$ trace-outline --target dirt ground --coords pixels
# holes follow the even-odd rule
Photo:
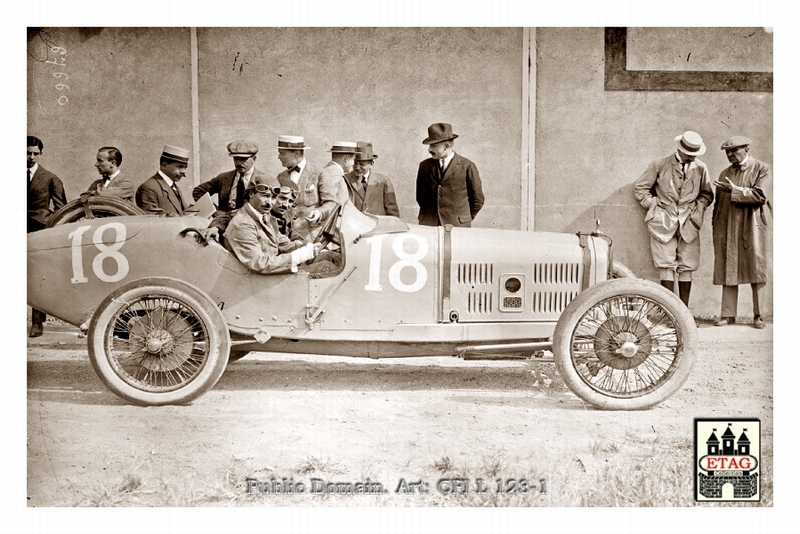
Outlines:
[[[108,391],[91,368],[84,339],[78,339],[74,328],[48,325],[45,335],[28,342],[27,506],[354,506],[380,507],[439,506],[693,506],[693,418],[760,418],[762,427],[762,506],[772,506],[773,380],[772,324],[760,332],[742,324],[718,329],[707,324],[700,327],[700,353],[693,374],[679,393],[651,410],[611,413],[591,408],[567,391],[551,364],[532,361],[472,361],[435,357],[394,360],[369,360],[314,356],[289,356],[256,353],[230,365],[216,387],[190,405],[146,408],[131,406]],[[384,490],[364,495],[310,494],[311,488],[334,482],[381,484]],[[450,494],[459,485],[451,479],[468,479],[470,493]],[[481,495],[476,491],[478,478],[490,491]],[[498,492],[497,478],[502,488],[528,491]]]

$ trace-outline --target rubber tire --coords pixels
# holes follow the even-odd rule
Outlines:
[[[94,216],[98,218],[106,217],[132,215],[146,215],[147,213],[132,203],[117,197],[103,196],[91,196],[87,201]],[[50,217],[47,222],[47,228],[79,221],[85,219],[85,213],[82,200],[79,198],[69,202]]]
[[[635,273],[622,263],[613,260],[612,269],[612,274],[614,278],[638,278]]]
[[[119,288],[104,300],[93,315],[88,333],[88,346],[90,360],[98,376],[110,390],[122,398],[134,404],[145,406],[178,405],[187,403],[199,397],[214,386],[223,374],[229,359],[230,337],[225,320],[221,312],[209,297],[199,289],[178,280],[167,278],[148,278],[136,281]],[[143,390],[125,381],[114,369],[106,350],[105,339],[113,333],[114,320],[128,304],[141,297],[154,297],[163,296],[180,302],[198,319],[207,332],[209,350],[204,359],[197,374],[179,389],[161,392]]]
[[[659,285],[644,279],[620,278],[602,282],[587,289],[570,302],[559,319],[553,335],[553,352],[556,367],[562,379],[571,391],[585,401],[601,409],[622,410],[636,410],[649,408],[667,399],[681,388],[689,376],[696,360],[699,343],[695,322],[690,312],[677,296]],[[676,352],[675,359],[671,366],[672,374],[654,390],[636,397],[615,396],[608,392],[602,392],[586,383],[580,375],[573,362],[571,350],[572,339],[580,321],[590,309],[607,299],[621,296],[643,297],[651,300],[672,317],[678,338],[683,347]]]
[[[243,358],[251,352],[252,351],[231,350],[229,354],[228,362],[234,362],[239,360]]]

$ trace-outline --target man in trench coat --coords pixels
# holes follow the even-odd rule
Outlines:
[[[721,146],[732,165],[723,170],[714,184],[716,188],[716,199],[712,217],[713,239],[715,255],[713,284],[722,286],[721,316],[714,322],[717,327],[735,323],[738,297],[738,284],[750,284],[752,291],[754,320],[753,327],[760,329],[765,327],[760,308],[760,296],[770,273],[769,254],[771,207],[764,190],[766,182],[770,179],[770,167],[749,154],[750,139],[743,136],[735,136],[725,141]]]

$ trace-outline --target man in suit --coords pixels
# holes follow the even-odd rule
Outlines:
[[[314,230],[319,228],[320,223],[335,209],[336,203],[340,201],[341,189],[345,185],[331,180],[328,173],[324,178],[320,169],[307,161],[304,155],[306,150],[310,148],[304,145],[304,140],[303,136],[280,135],[278,139],[278,159],[286,169],[276,176],[280,186],[287,186],[298,192],[294,210],[295,220],[294,231],[298,237],[305,238],[313,234]]]
[[[332,262],[323,260],[304,265],[306,261],[315,259],[322,249],[322,244],[303,243],[291,241],[279,231],[275,219],[270,213],[275,196],[280,192],[280,188],[270,186],[253,180],[244,193],[245,202],[232,218],[224,234],[226,247],[246,266],[252,271],[262,274],[296,273],[300,269],[314,273],[330,272],[336,269]]]
[[[44,229],[48,218],[56,211],[66,204],[66,198],[62,182],[56,175],[43,168],[38,162],[43,150],[43,142],[35,136],[27,136],[27,170],[28,192],[28,210],[27,229],[28,233]],[[46,320],[46,314],[40,310],[32,309],[32,322],[28,337],[40,337],[43,333],[43,325]]]
[[[119,167],[122,162],[122,154],[116,147],[103,147],[98,150],[95,166],[101,177],[90,184],[88,192],[98,195],[111,196],[118,197],[133,203],[135,192],[132,181],[121,173]]]
[[[171,216],[180,216],[189,204],[176,184],[185,176],[189,158],[189,150],[165,144],[160,160],[158,172],[139,186],[136,193],[136,205],[150,213]]]
[[[374,154],[372,143],[358,140],[353,170],[345,175],[346,183],[348,187],[349,197],[357,209],[365,213],[380,215],[400,216],[392,183],[387,176],[373,172],[372,168],[375,160],[378,156]]]
[[[472,222],[484,204],[484,197],[479,173],[474,163],[454,152],[453,145],[458,135],[453,133],[451,125],[446,123],[435,123],[428,127],[428,137],[421,142],[427,146],[431,157],[421,162],[419,166],[416,183],[416,199],[420,209],[418,217],[419,224],[429,226],[439,226],[448,224],[459,227],[470,227]]]
[[[192,195],[195,202],[206,193],[210,195],[216,194],[218,198],[218,209],[214,216],[216,217],[240,208],[244,202],[244,191],[253,179],[268,183],[268,178],[266,174],[255,167],[255,162],[257,158],[258,147],[255,143],[245,140],[232,142],[227,145],[228,155],[233,158],[235,170],[224,172],[194,188]]]
[[[688,131],[675,138],[676,151],[651,162],[645,172],[634,184],[633,193],[637,201],[647,210],[645,221],[650,237],[651,252],[654,264],[659,271],[661,285],[674,292],[676,272],[680,299],[688,306],[692,282],[692,273],[699,267],[700,249],[699,234],[706,208],[712,203],[714,195],[706,165],[696,158],[705,153],[706,148],[699,133]]]

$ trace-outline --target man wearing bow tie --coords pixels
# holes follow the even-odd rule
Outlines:
[[[116,147],[103,147],[98,150],[95,166],[101,178],[91,183],[87,191],[94,194],[104,196],[114,196],[132,202],[134,201],[135,192],[132,181],[121,173],[119,167],[122,162],[122,154]]]
[[[693,272],[698,268],[700,259],[700,232],[706,208],[713,200],[713,191],[706,165],[696,158],[705,153],[706,148],[699,133],[688,131],[675,138],[676,151],[651,162],[641,177],[634,183],[633,192],[635,199],[647,210],[645,221],[650,237],[651,252],[654,265],[659,270],[660,284],[674,293],[676,273],[680,299],[688,307],[692,282]]]
[[[56,175],[43,168],[38,162],[43,150],[43,142],[35,136],[27,136],[27,161],[28,208],[27,229],[28,233],[44,229],[48,219],[52,214],[66,204],[66,198],[62,182]],[[32,322],[28,337],[40,337],[43,333],[43,325],[46,320],[46,314],[40,310],[32,309]]]
[[[374,161],[378,156],[373,151],[372,143],[362,141],[358,141],[353,170],[345,175],[349,196],[356,208],[365,213],[380,215],[400,216],[393,185],[389,178],[372,170]]]
[[[750,139],[743,136],[735,136],[725,141],[721,147],[731,165],[723,170],[714,184],[717,194],[712,217],[713,239],[715,253],[713,285],[722,285],[722,300],[720,317],[715,321],[715,326],[723,326],[735,322],[737,313],[738,284],[751,284],[754,318],[753,327],[760,329],[765,327],[760,308],[760,295],[770,274],[769,255],[771,215],[771,206],[765,194],[765,187],[770,178],[770,167],[749,154]]]
[[[171,145],[165,145],[159,163],[159,169],[156,174],[141,184],[136,193],[136,204],[142,209],[150,213],[171,216],[180,216],[189,204],[178,187],[178,182],[185,176],[189,158],[189,150]]]
[[[314,230],[319,228],[320,223],[332,212],[337,203],[339,184],[321,178],[322,170],[314,165],[305,158],[305,153],[310,147],[305,146],[303,136],[279,135],[277,144],[278,158],[285,170],[277,175],[278,185],[290,187],[297,192],[294,211],[295,220],[294,231],[297,236],[305,239],[309,236],[313,236]]]

